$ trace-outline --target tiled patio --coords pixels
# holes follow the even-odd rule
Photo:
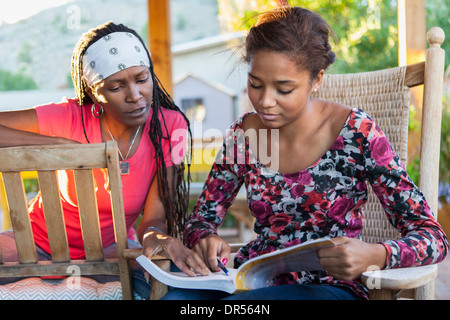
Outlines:
[[[435,298],[438,300],[450,300],[450,258],[448,255],[447,257],[442,263],[438,264],[438,267],[439,273],[435,283]]]

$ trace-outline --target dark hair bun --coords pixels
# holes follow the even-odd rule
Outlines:
[[[329,35],[332,30],[326,21],[319,15],[306,9],[299,7],[291,7],[280,7],[259,15],[256,25],[251,28],[246,38],[244,59],[249,62],[253,54],[260,50],[267,50],[285,54],[289,56],[292,60],[296,62],[300,70],[309,70],[313,79],[321,70],[326,70],[335,60],[335,55],[329,43]]]

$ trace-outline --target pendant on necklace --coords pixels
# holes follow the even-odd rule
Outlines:
[[[124,159],[121,152],[118,148],[118,152],[122,161],[119,161],[120,171],[121,171],[121,175],[129,175],[130,171],[128,157],[133,146],[137,136],[140,130],[141,126],[139,126],[129,147],[129,148],[127,153]],[[107,129],[110,136],[113,141],[116,141],[109,128],[105,118],[103,118]]]
[[[129,162],[125,160],[119,162],[120,166],[120,170],[122,175],[128,175],[130,172],[129,166]]]

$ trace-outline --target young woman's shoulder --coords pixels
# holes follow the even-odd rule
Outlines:
[[[336,103],[330,103],[330,108],[332,116],[330,116],[330,122],[332,127],[332,131],[336,132],[340,132],[344,128],[349,131],[357,132],[370,140],[374,136],[384,135],[384,134],[373,118],[367,113],[363,109],[356,107],[351,107]]]
[[[321,132],[321,134],[328,133],[333,137],[337,136],[347,121],[351,114],[353,109],[346,105],[334,102],[322,100],[315,99],[313,100],[314,106],[314,111],[311,121],[316,124],[317,128],[317,132]]]
[[[234,126],[238,125],[245,131],[251,129],[256,129],[260,127],[261,125],[261,121],[257,113],[253,112],[248,112],[244,114],[235,122]]]

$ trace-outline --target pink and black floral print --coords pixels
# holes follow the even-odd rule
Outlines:
[[[444,233],[434,217],[422,193],[413,183],[385,135],[372,119],[362,110],[355,108],[351,112],[335,143],[316,163],[301,171],[290,174],[284,174],[268,169],[256,158],[244,136],[242,124],[245,114],[233,124],[215,161],[185,231],[187,244],[191,247],[208,234],[215,233],[224,220],[227,210],[241,187],[245,187],[250,212],[255,218],[254,231],[258,236],[236,253],[235,267],[254,257],[316,238],[344,236],[358,238],[364,226],[364,216],[363,207],[367,200],[367,183],[371,185],[384,208],[388,219],[400,231],[402,238],[383,243],[387,251],[386,268],[406,267],[441,262],[448,252],[448,243]],[[367,289],[358,281],[343,281],[332,278],[325,271],[284,274],[273,279],[273,285],[298,283],[303,284],[327,284],[348,286],[361,296],[367,298]]]

